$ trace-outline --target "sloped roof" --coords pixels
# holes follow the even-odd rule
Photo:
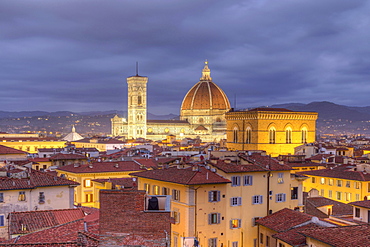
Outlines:
[[[370,200],[365,200],[363,201],[358,201],[349,203],[350,205],[366,208],[370,208]]]
[[[305,201],[305,212],[309,214],[314,215],[318,217],[329,217],[321,211],[316,208],[327,206],[332,206],[332,215],[352,215],[353,211],[352,207],[350,205],[333,200],[330,199],[325,197],[307,197]],[[318,210],[319,212],[316,211]]]
[[[0,155],[3,154],[26,154],[28,153],[17,149],[16,149],[2,145],[0,145]]]
[[[272,214],[262,218],[255,222],[270,229],[277,232],[281,232],[286,231],[298,225],[302,224],[311,220],[313,216],[286,208],[283,209]]]
[[[75,173],[96,173],[111,172],[115,172],[134,171],[145,170],[144,168],[140,168],[140,165],[133,161],[117,161],[113,162],[97,162],[95,163],[76,166],[73,164],[57,168],[58,171],[63,171]]]
[[[87,160],[88,158],[86,156],[78,154],[67,154],[59,153],[54,155],[49,158],[51,160],[78,160],[85,159]]]
[[[84,212],[79,208],[75,209],[70,209],[48,210],[37,211],[15,212],[11,212],[9,215],[9,234],[23,234],[33,232],[42,229],[63,224],[76,220],[84,218],[85,216]]]
[[[355,171],[345,165],[341,165],[341,166],[334,167],[331,169],[325,169],[310,171],[304,171],[299,173],[301,174],[315,176],[323,177],[336,178],[359,181],[370,181],[370,174],[361,172],[362,171]]]
[[[363,225],[349,226],[337,227],[333,227],[310,229],[300,231],[303,235],[317,240],[332,246],[360,247],[363,246],[370,246],[370,242],[369,238],[370,234],[370,225],[367,224]]]
[[[273,235],[273,237],[281,240],[284,241],[284,242],[296,247],[299,246],[306,246],[306,237],[299,233],[299,231],[306,230],[306,229],[319,228],[319,226],[313,223],[309,223],[309,224],[299,227],[288,230],[287,231],[278,233]]]
[[[194,171],[192,167],[183,168],[171,167],[167,169],[148,170],[143,172],[131,173],[130,175],[139,177],[168,182],[187,185],[206,184],[211,184],[230,183],[231,181],[222,177],[216,173],[209,170],[203,167],[198,167],[198,170]]]

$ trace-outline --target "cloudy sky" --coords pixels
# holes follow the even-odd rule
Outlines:
[[[33,110],[54,111],[67,110],[76,112],[102,110],[125,110],[127,106],[126,78],[135,74],[135,62],[139,61],[139,74],[149,76],[148,91],[148,111],[155,114],[178,113],[183,98],[188,90],[199,80],[205,59],[209,61],[213,81],[224,90],[233,106],[236,98],[238,108],[294,102],[307,103],[314,101],[329,101],[339,104],[354,106],[370,106],[370,1],[362,0],[278,0],[234,0],[226,1],[204,0],[99,0],[36,0],[30,1],[0,0],[0,111],[14,111]]]

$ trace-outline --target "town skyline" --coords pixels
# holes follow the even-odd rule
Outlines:
[[[127,110],[127,89],[126,78],[136,74],[135,62],[139,62],[139,75],[148,76],[148,111],[154,114],[178,114],[182,100],[191,87],[199,81],[205,60],[209,61],[213,81],[225,91],[233,108],[236,97],[237,108],[241,108],[294,102],[307,103],[314,101],[330,101],[340,105],[357,106],[370,105],[368,98],[370,61],[365,57],[369,50],[367,43],[369,34],[365,25],[370,22],[369,12],[370,6],[366,1],[339,2],[335,1],[317,2],[307,1],[295,2],[286,0],[277,2],[269,1],[240,1],[216,3],[210,1],[196,2],[163,1],[156,3],[148,1],[138,6],[136,2],[103,1],[76,2],[72,1],[54,2],[42,1],[25,3],[20,5],[12,1],[1,1],[0,6],[3,17],[0,22],[4,34],[0,38],[3,48],[3,65],[0,69],[1,90],[0,96],[4,111],[71,111],[76,112],[118,110]]]

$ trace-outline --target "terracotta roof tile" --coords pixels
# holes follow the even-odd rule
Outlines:
[[[311,205],[316,208],[333,205],[332,206],[332,215],[352,215],[353,211],[352,207],[350,205],[333,200],[323,197],[308,197],[310,198],[306,198],[306,209],[306,213],[316,215],[314,216],[322,217],[322,216],[314,214],[314,213],[311,209],[311,211],[307,211],[308,210],[309,210]],[[329,216],[325,214],[325,218]]]
[[[23,234],[33,232],[42,229],[67,223],[75,220],[84,218],[85,216],[84,212],[79,208],[75,209],[71,209],[49,210],[36,211],[16,212],[11,212],[9,215],[9,234]]]
[[[272,230],[277,232],[281,232],[286,231],[293,227],[309,221],[311,220],[313,216],[286,208],[283,209],[272,214],[262,218],[255,222],[259,224],[271,229]]]
[[[204,184],[213,184],[226,183],[230,183],[231,181],[222,177],[216,173],[210,171],[203,167],[198,167],[197,171],[191,167],[185,168],[171,167],[167,169],[159,169],[146,171],[142,172],[132,173],[129,175],[145,178],[157,180],[174,183],[187,185]]]
[[[16,149],[2,145],[0,145],[0,154],[26,154],[28,153],[17,149]]]
[[[341,166],[334,167],[331,169],[323,169],[319,170],[309,171],[300,172],[300,174],[307,175],[323,177],[338,178],[350,180],[361,181],[370,181],[370,174],[361,172],[362,171],[354,171],[352,168],[345,165],[341,165]]]
[[[311,223],[300,227],[294,228],[284,232],[278,233],[273,235],[273,237],[279,239],[292,246],[296,246],[294,247],[301,246],[306,246],[306,237],[299,233],[299,231],[306,230],[306,229],[319,228],[319,226],[313,223]]]
[[[78,165],[73,164],[61,167],[58,168],[57,171],[63,171],[75,173],[94,173],[111,172],[115,172],[134,171],[145,170],[144,168],[140,168],[140,165],[136,163],[133,161],[116,161],[114,162],[98,162],[90,164],[80,165],[76,166]]]
[[[49,158],[51,160],[78,160],[85,159],[87,160],[88,158],[86,156],[78,154],[67,154],[59,153],[54,155]]]
[[[349,203],[350,205],[366,208],[370,208],[370,200],[365,200],[363,201],[358,201]]]
[[[341,227],[333,227],[310,229],[300,231],[303,235],[320,241],[329,245],[334,246],[357,247],[361,247],[370,246],[370,238],[369,240],[370,232],[370,225],[366,224],[366,225],[347,226]]]

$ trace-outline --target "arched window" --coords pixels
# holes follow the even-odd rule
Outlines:
[[[198,120],[201,125],[204,121],[204,119],[203,118],[199,118],[199,120]]]
[[[246,143],[249,144],[251,143],[252,131],[250,127],[247,127],[246,132]]]
[[[233,142],[236,143],[238,142],[238,128],[236,127],[234,127],[233,132]]]
[[[275,144],[276,142],[276,129],[272,127],[272,128],[269,129],[269,143],[271,144]]]
[[[305,127],[301,129],[301,141],[302,143],[306,143],[307,141],[307,127],[306,129]]]
[[[288,144],[292,143],[292,130],[289,126],[285,131],[286,137],[286,143]]]

